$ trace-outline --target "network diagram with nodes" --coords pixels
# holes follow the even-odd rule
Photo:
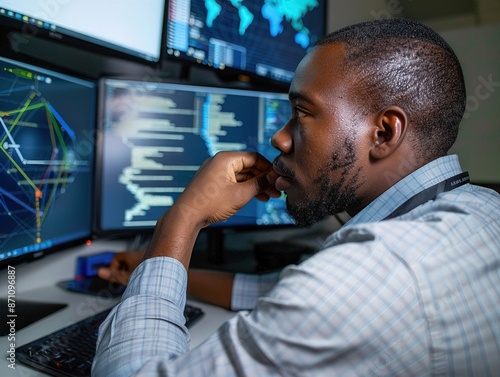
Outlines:
[[[65,193],[69,190],[76,192],[88,187],[93,160],[92,143],[89,139],[92,123],[87,113],[89,104],[84,100],[78,104],[79,109],[73,109],[67,97],[69,93],[81,94],[85,97],[86,88],[77,83],[66,82],[56,77],[7,63],[2,65],[0,76],[0,221],[0,249],[13,249],[25,243],[27,237],[35,247],[44,248],[46,240],[65,227],[62,207],[65,202]],[[73,215],[85,217],[85,213]]]

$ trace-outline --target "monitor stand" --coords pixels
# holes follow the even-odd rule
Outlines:
[[[22,300],[15,300],[15,313],[9,313],[8,301],[5,299],[0,299],[0,307],[2,308],[2,312],[5,312],[0,323],[0,336],[6,336],[23,328],[28,326],[33,323],[40,320],[45,317],[56,312],[61,309],[65,308],[68,304],[56,303],[51,303]]]
[[[253,242],[249,249],[241,249],[241,245],[235,249],[228,249],[225,240],[227,230],[222,227],[214,227],[205,230],[206,232],[202,242],[206,247],[201,249],[199,253],[193,252],[191,263],[191,267],[195,268],[220,270],[233,272],[254,273],[259,273],[278,270],[290,264],[296,264],[300,262],[300,258],[305,254],[311,254],[315,252],[315,248],[305,245],[287,241],[286,240]]]
[[[213,227],[213,228],[207,229],[207,259],[209,263],[223,264],[225,260],[224,255],[225,254],[224,249],[224,232],[222,228]]]
[[[191,258],[190,267],[197,269],[207,269],[234,272],[244,272],[251,273],[254,269],[255,262],[251,247],[246,251],[239,247],[235,250],[227,245],[227,233],[228,229],[223,227],[215,227],[204,229],[197,242]]]

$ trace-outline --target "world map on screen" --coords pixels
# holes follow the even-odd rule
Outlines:
[[[276,37],[283,31],[283,23],[288,21],[296,32],[295,39],[295,43],[306,49],[310,45],[309,30],[305,26],[302,19],[309,12],[318,6],[318,0],[265,0],[260,8],[262,16],[269,22],[269,32],[271,36]],[[255,19],[255,15],[245,6],[243,0],[227,0],[238,10],[239,22],[239,34],[244,35],[247,29]],[[222,7],[216,0],[205,0],[205,6],[207,10],[206,26],[212,27],[221,13]]]

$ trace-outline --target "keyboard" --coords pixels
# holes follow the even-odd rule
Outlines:
[[[83,377],[90,376],[90,373],[96,345],[99,326],[107,316],[111,309],[100,313],[41,338],[20,347],[16,351],[17,360],[27,365],[50,375],[60,377]],[[184,311],[184,315],[186,319],[186,326],[190,327],[199,319],[203,316],[204,312],[198,307],[187,304]]]

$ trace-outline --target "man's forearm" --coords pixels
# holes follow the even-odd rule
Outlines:
[[[179,206],[175,205],[161,217],[157,224],[150,244],[145,254],[144,259],[156,257],[170,257],[176,259],[182,263],[186,269],[188,269],[194,244],[201,228],[193,217],[188,217],[180,211]]]
[[[234,273],[219,271],[190,269],[188,272],[188,288],[187,293],[208,303],[222,307],[227,309],[231,309],[231,302]]]

